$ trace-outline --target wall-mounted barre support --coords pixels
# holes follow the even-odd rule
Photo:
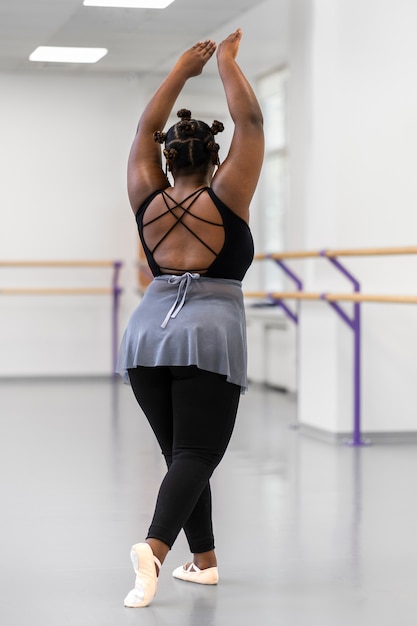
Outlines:
[[[291,280],[295,283],[298,292],[302,292],[303,288],[303,284],[299,277],[293,272],[283,260],[279,259],[273,258],[275,264],[279,266],[289,278]],[[296,312],[292,311],[287,305],[283,299],[278,299],[271,297],[275,304],[280,306],[288,317],[296,324],[298,325],[299,321],[299,307],[297,304],[297,308]],[[298,334],[298,328],[297,331]]]
[[[120,297],[122,290],[118,283],[120,272],[122,265],[122,261],[115,261],[113,265],[112,290],[113,299],[112,304],[112,375],[116,377],[116,369],[118,353],[118,348],[119,306]]]
[[[337,301],[328,301],[330,306],[334,309],[339,316],[351,329],[353,333],[353,429],[352,440],[347,443],[356,446],[360,446],[366,443],[361,436],[361,306],[359,302],[353,302],[353,316],[351,319],[340,306]],[[350,281],[353,287],[354,293],[360,293],[360,283],[350,271],[334,256],[327,256],[324,251],[320,254],[326,257],[335,268]]]

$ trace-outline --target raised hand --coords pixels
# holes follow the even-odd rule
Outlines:
[[[240,43],[242,36],[242,31],[239,27],[235,32],[231,34],[223,41],[219,45],[217,49],[217,58],[220,62],[224,58],[230,57],[235,59],[238,53]]]
[[[197,43],[191,48],[183,53],[178,60],[174,69],[183,72],[185,77],[188,78],[201,74],[204,66],[216,50],[216,42],[207,39],[206,41]]]

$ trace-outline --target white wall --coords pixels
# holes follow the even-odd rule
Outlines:
[[[137,233],[133,214],[129,207],[126,190],[126,161],[139,114],[150,86],[133,77],[100,77],[68,74],[41,73],[37,74],[4,74],[0,76],[2,99],[0,168],[2,173],[0,192],[1,219],[0,238],[0,260],[41,259],[77,260],[106,259],[124,261],[121,280],[124,291],[121,302],[120,332],[137,301],[136,286]],[[0,350],[0,376],[72,374],[107,374],[111,372],[111,296],[3,296],[1,300]],[[0,285],[4,287],[60,287],[111,286],[112,270],[59,269],[0,269]],[[215,99],[211,108],[210,98],[205,98],[203,108],[205,114],[217,114]],[[196,105],[196,98],[191,84],[187,104]]]
[[[0,188],[1,221],[0,238],[1,260],[82,259],[122,259],[127,267],[123,273],[130,272],[136,244],[127,202],[125,179],[125,161],[141,102],[139,86],[124,79],[52,74],[4,74],[0,76],[2,100],[0,164],[3,182]],[[111,365],[111,299],[107,296],[92,297],[48,296],[37,297],[4,295],[1,300],[0,352],[0,375],[19,375],[109,373]],[[0,272],[0,285],[10,287],[111,286],[111,270],[35,270],[2,268]]]
[[[124,291],[121,301],[120,333],[139,298],[136,293],[136,267],[138,238],[133,214],[129,208],[126,190],[126,161],[138,118],[144,104],[163,76],[100,76],[57,69],[26,74],[0,74],[1,107],[0,126],[0,170],[2,174],[0,189],[0,260],[83,259],[120,259],[124,264],[121,281]],[[0,376],[109,374],[112,370],[111,337],[111,298],[107,296],[10,296],[2,295],[0,314]],[[227,131],[218,137],[221,159],[225,156],[233,127],[226,110],[221,83],[213,68],[210,72],[189,82],[178,101],[178,108],[185,106],[202,119],[222,119]],[[49,270],[6,269],[0,267],[0,287],[110,286],[110,270]],[[278,63],[287,44],[282,36],[275,43],[270,34],[276,31],[268,18],[275,9],[275,0],[268,0],[255,10],[244,13],[241,20],[245,41],[242,45],[242,68],[257,46],[255,25],[262,25],[270,44],[260,49],[257,72],[261,74]],[[218,40],[236,28],[237,24],[222,24],[212,37]],[[287,4],[283,1],[280,15],[287,15]]]
[[[403,246],[417,244],[417,188],[414,175],[417,138],[417,90],[415,75],[417,6],[409,0],[297,0],[293,5],[291,68],[292,108],[292,213],[289,231],[289,248],[309,249]],[[363,430],[368,431],[417,431],[417,387],[415,383],[417,344],[417,311],[416,306],[365,304],[363,308],[362,408]],[[300,343],[300,363],[299,414],[301,423],[335,433],[349,432],[352,427],[352,333],[326,304],[303,304]],[[363,292],[416,294],[417,257],[341,259],[361,281]],[[349,291],[350,287],[324,260],[296,264],[306,281],[306,289],[313,291]]]

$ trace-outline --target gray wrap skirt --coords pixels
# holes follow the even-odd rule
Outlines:
[[[228,381],[241,387],[242,394],[247,390],[247,353],[245,312],[241,282],[237,280],[210,278],[187,272],[180,276],[165,275],[156,277],[148,287],[142,299],[130,318],[121,342],[116,370],[123,378],[125,382],[129,382],[127,370],[139,366],[174,366],[195,365],[201,369],[225,375]]]

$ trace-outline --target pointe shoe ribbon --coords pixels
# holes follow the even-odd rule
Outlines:
[[[138,543],[133,546],[131,550],[131,557],[132,563],[136,576],[134,589],[129,592],[124,601],[124,606],[130,608],[139,608],[148,606],[154,597],[157,589],[157,576],[155,568],[155,564],[161,569],[161,563],[153,554],[151,547],[146,543]]]
[[[179,579],[189,582],[208,585],[213,585],[217,584],[219,579],[217,567],[210,567],[202,570],[192,563],[187,566],[181,566],[175,569],[172,574],[173,577]]]

